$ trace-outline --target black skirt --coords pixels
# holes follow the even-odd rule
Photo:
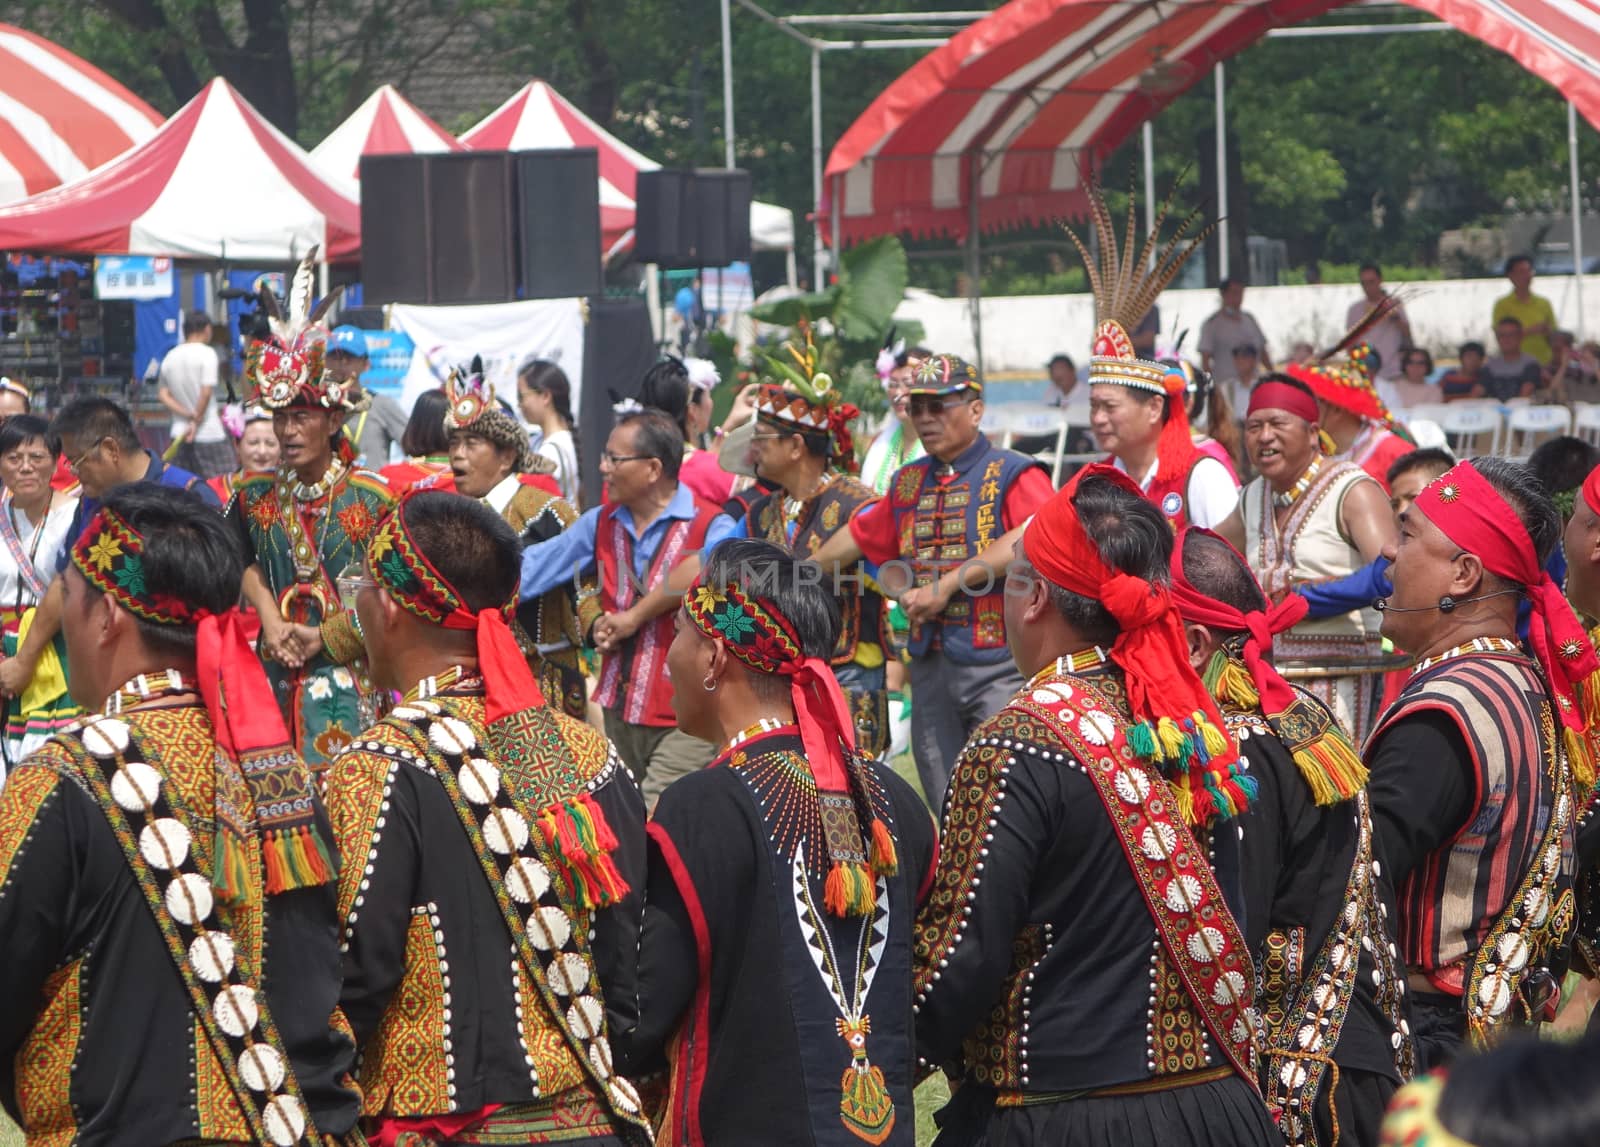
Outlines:
[[[1335,1142],[1333,1116],[1337,1114],[1338,1128],[1337,1142],[1342,1147],[1378,1147],[1382,1121],[1388,1105],[1398,1086],[1393,1080],[1381,1074],[1351,1068],[1341,1069],[1333,1110],[1329,1109],[1326,1099],[1326,1082],[1318,1099],[1313,1123],[1317,1144],[1327,1147]]]
[[[1158,1144],[1162,1147],[1282,1147],[1283,1138],[1260,1097],[1246,1082],[1235,1075],[1212,1083],[1133,1095],[1075,1099],[1022,1107],[996,1108],[993,1091],[964,1084],[937,1118],[941,1131],[933,1147],[1093,1147],[1128,1144]]]

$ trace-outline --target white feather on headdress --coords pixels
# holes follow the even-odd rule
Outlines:
[[[714,388],[720,381],[720,375],[714,363],[705,359],[690,357],[683,359],[686,374],[690,385],[701,390],[708,391]]]

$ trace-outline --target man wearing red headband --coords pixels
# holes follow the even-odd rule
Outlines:
[[[191,1141],[313,1146],[354,1131],[361,1096],[344,1082],[356,1050],[336,1019],[340,980],[334,876],[338,863],[325,813],[304,763],[293,751],[261,667],[244,637],[236,607],[243,562],[225,523],[191,494],[143,484],[110,491],[74,546],[62,580],[73,695],[93,715],[57,736],[10,774],[0,797],[0,993],[7,1002],[0,1027],[6,1105],[31,1142],[170,1144]]]
[[[1394,431],[1395,421],[1377,391],[1373,381],[1373,349],[1361,343],[1342,356],[1287,366],[1286,372],[1309,388],[1318,402],[1320,426],[1334,443],[1333,458],[1355,463],[1389,492],[1387,473],[1397,460],[1415,449],[1415,445]]]
[[[1394,535],[1394,523],[1384,490],[1353,463],[1326,458],[1321,449],[1318,403],[1304,383],[1280,374],[1265,378],[1252,391],[1245,422],[1246,452],[1260,475],[1245,487],[1241,501],[1241,522],[1222,531],[1244,555],[1270,600],[1277,603],[1301,584],[1346,577],[1376,559]],[[1276,657],[1316,666],[1322,673],[1306,686],[1333,710],[1354,744],[1362,743],[1374,716],[1379,679],[1369,663],[1381,654],[1376,615],[1371,609],[1354,609],[1336,616],[1301,623],[1274,639]]]
[[[240,482],[227,511],[252,562],[246,570],[242,593],[261,619],[261,650],[280,705],[299,751],[314,770],[321,770],[375,715],[373,687],[362,659],[362,642],[339,605],[335,576],[359,557],[377,524],[394,502],[382,477],[354,466],[354,451],[341,429],[351,405],[350,391],[323,369],[324,332],[313,324],[288,343],[274,340],[254,342],[246,359],[246,375],[257,391],[255,400],[271,411],[282,454],[278,473],[252,476]]]
[[[1038,512],[1022,534],[1005,597],[1014,662],[1031,679],[1003,710],[980,727],[956,766],[944,815],[935,883],[918,921],[916,983],[918,1056],[927,1069],[960,1063],[962,1079],[940,1122],[955,1143],[1150,1143],[1241,1147],[1283,1142],[1257,1089],[1252,955],[1206,858],[1236,862],[1238,835],[1228,820],[1245,810],[1253,788],[1207,689],[1190,666],[1182,627],[1167,585],[1173,534],[1164,516],[1114,467],[1092,466]]]
[[[1432,1068],[1453,1058],[1465,1040],[1480,1047],[1512,1027],[1538,1023],[1554,1014],[1572,921],[1570,888],[1574,823],[1580,804],[1593,784],[1592,746],[1597,663],[1594,648],[1543,566],[1561,534],[1558,513],[1526,468],[1496,458],[1460,463],[1424,489],[1404,514],[1390,572],[1394,587],[1383,614],[1383,634],[1418,657],[1411,680],[1365,746],[1374,816],[1387,877],[1396,886],[1401,956],[1408,966],[1419,1068]],[[1522,599],[1532,606],[1526,648],[1517,639],[1517,610]]]
[[[1406,1033],[1405,969],[1397,961],[1377,879],[1365,767],[1325,706],[1282,679],[1270,662],[1272,636],[1304,616],[1306,603],[1296,595],[1270,608],[1241,555],[1214,533],[1191,529],[1179,533],[1171,564],[1174,600],[1183,618],[1191,661],[1215,698],[1260,790],[1243,822],[1242,847],[1245,934],[1260,966],[1259,1009],[1264,1022],[1261,1084],[1291,1147],[1328,1147],[1337,1142],[1374,1143],[1389,1097],[1411,1075],[1412,1049]]]
[[[580,1143],[618,1147],[644,1127],[637,1093],[614,1069],[610,1031],[632,1020],[645,850],[642,798],[606,737],[546,705],[509,626],[520,571],[519,546],[508,525],[488,507],[455,494],[425,491],[407,497],[374,533],[362,566],[340,578],[382,688],[403,692],[401,703],[333,763],[328,784],[330,814],[346,860],[338,898],[346,969],[342,1009],[363,1052],[359,1076],[374,1142]]]
[[[1002,579],[985,560],[999,554],[997,565],[1003,569],[1002,537],[1022,525],[1051,494],[1050,478],[1034,459],[1014,451],[997,449],[981,434],[984,386],[975,367],[954,355],[937,354],[919,364],[909,399],[912,421],[929,456],[908,463],[896,474],[885,497],[866,506],[811,557],[829,573],[864,557],[916,582],[900,599],[912,626],[909,639],[913,753],[926,799],[935,809],[941,804],[953,761],[976,726],[1001,707],[1021,682],[1008,656]],[[884,583],[894,593],[893,579],[885,570]]]
[[[910,986],[914,920],[919,894],[931,876],[934,837],[928,812],[911,786],[855,750],[850,715],[829,663],[839,623],[830,594],[791,554],[765,541],[740,539],[719,546],[684,599],[668,659],[680,727],[722,747],[710,767],[675,782],[662,796],[651,819],[649,885],[639,950],[639,1027],[622,1041],[623,1069],[640,1077],[671,1067],[661,1142],[692,1144],[885,1144],[908,1147],[915,1142],[913,1014]]]

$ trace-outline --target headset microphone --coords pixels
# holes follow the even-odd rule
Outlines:
[[[1376,598],[1372,604],[1374,609],[1382,613],[1433,612],[1449,613],[1459,606],[1506,595],[1519,595],[1524,591],[1520,588],[1497,591],[1473,597],[1458,600],[1448,595],[1442,596],[1437,605],[1425,607],[1395,607],[1390,605],[1387,598]]]

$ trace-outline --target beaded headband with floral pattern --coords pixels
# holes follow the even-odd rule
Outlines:
[[[848,708],[830,664],[821,658],[806,655],[798,632],[771,600],[749,593],[739,583],[708,584],[703,571],[685,597],[684,609],[691,623],[706,637],[721,641],[733,656],[756,672],[790,677],[792,702],[808,764],[821,799],[837,808],[845,820],[855,819],[854,831],[827,839],[830,867],[825,886],[824,906],[837,916],[866,915],[873,909],[873,877],[895,873],[898,864],[891,834],[866,799],[859,761],[854,761],[854,731]],[[858,849],[851,839],[868,843]]]
[[[191,605],[171,595],[154,595],[149,592],[143,560],[144,540],[128,523],[109,509],[103,507],[84,529],[72,551],[73,563],[95,588],[116,600],[119,605],[145,620],[165,625],[185,625],[194,623],[196,613]]]
[[[485,680],[487,714],[490,724],[516,712],[544,704],[542,694],[509,626],[508,618],[516,602],[515,592],[503,605],[472,611],[454,585],[437,570],[411,536],[404,513],[415,498],[428,497],[447,498],[456,496],[435,491],[416,491],[404,498],[382,523],[367,546],[366,558],[372,574],[386,592],[408,612],[433,625],[476,632],[480,667]]]
[[[292,744],[261,664],[247,641],[237,607],[217,614],[168,594],[152,594],[146,578],[144,537],[112,509],[102,507],[87,525],[71,552],[74,566],[95,587],[136,616],[158,624],[195,627],[196,685],[211,721],[217,751],[241,764],[256,802],[267,893],[275,893],[325,884],[334,879],[334,856],[318,825],[309,772]],[[214,885],[225,900],[235,903],[248,896],[248,848],[219,813],[214,859]]]

